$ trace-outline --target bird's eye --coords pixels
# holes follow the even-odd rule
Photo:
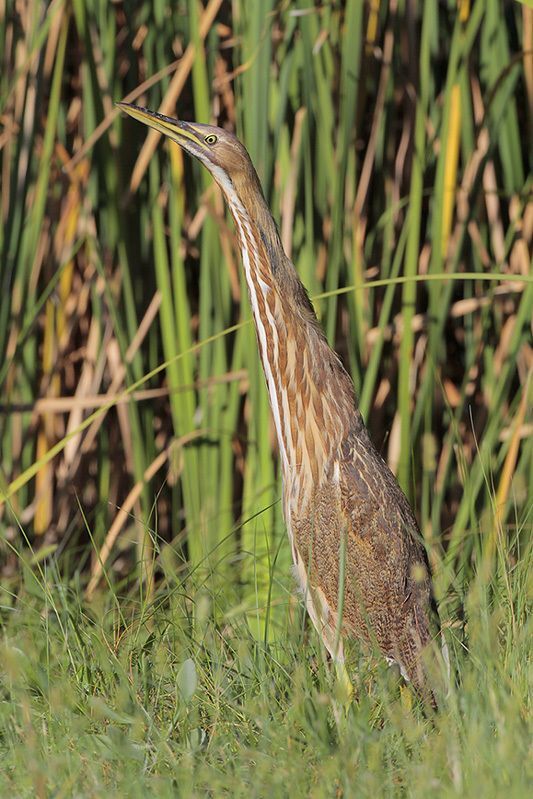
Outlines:
[[[214,145],[217,141],[217,136],[213,134],[211,134],[206,137],[205,137],[204,141],[209,145]]]

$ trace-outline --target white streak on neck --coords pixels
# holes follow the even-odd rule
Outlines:
[[[242,249],[242,257],[252,310],[261,349],[263,365],[269,394],[271,410],[273,415],[284,474],[288,472],[288,456],[284,442],[281,412],[278,403],[277,387],[272,365],[269,359],[266,330],[260,313],[254,280],[252,278],[252,269],[263,292],[265,309],[268,317],[276,349],[278,351],[278,332],[274,321],[268,309],[267,292],[271,290],[267,283],[261,280],[259,272],[258,253],[248,250],[248,240],[253,241],[250,218],[238,197],[232,184],[222,169],[210,164],[209,168],[225,194],[235,222],[239,230]],[[279,386],[281,394],[283,388]]]

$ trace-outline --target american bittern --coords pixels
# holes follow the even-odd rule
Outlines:
[[[358,410],[353,384],[335,352],[329,347],[306,292],[291,261],[284,252],[278,230],[264,198],[260,183],[247,151],[234,135],[218,127],[175,120],[133,105],[119,103],[125,112],[171,139],[203,163],[220,186],[234,218],[279,447],[283,481],[283,507],[296,575],[305,596],[307,610],[329,653],[338,664],[344,661],[343,638],[353,636],[378,645],[385,658],[398,664],[404,677],[413,683],[419,694],[433,700],[422,650],[431,642],[435,613],[428,562],[414,515],[395,478],[373,445]]]

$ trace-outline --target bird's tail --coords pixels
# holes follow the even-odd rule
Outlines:
[[[406,633],[401,642],[399,656],[400,668],[405,679],[412,684],[413,688],[424,703],[429,705],[436,709],[444,697],[449,693],[450,685],[450,660],[448,647],[442,629],[433,637],[428,634],[421,636],[420,625],[413,625]]]
[[[419,648],[414,659],[406,669],[408,678],[416,692],[423,702],[437,710],[442,701],[449,693],[450,685],[450,663],[448,647],[441,631],[438,639],[430,641],[424,646]]]

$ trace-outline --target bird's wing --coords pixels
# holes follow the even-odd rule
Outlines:
[[[429,565],[421,534],[410,506],[392,473],[373,445],[358,413],[351,430],[343,443],[340,467],[341,513],[348,535],[346,614],[348,626],[351,620],[355,633],[364,634],[358,609],[362,606],[372,635],[385,655],[398,661],[407,675],[415,682],[421,683],[421,676],[415,674],[415,664],[421,650],[431,639],[435,608],[432,596]]]

